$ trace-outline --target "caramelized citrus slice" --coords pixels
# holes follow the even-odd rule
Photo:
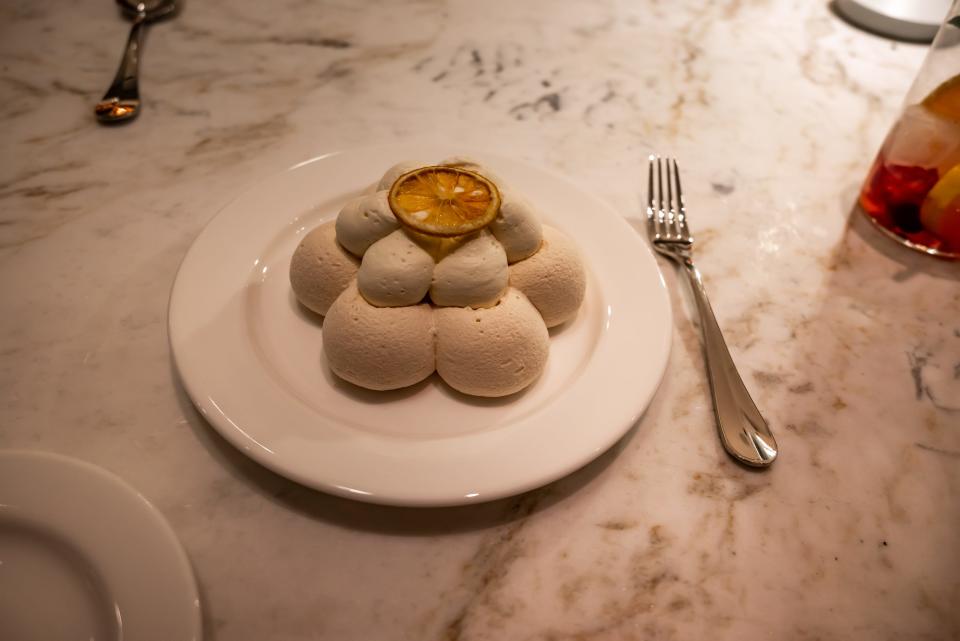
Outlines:
[[[501,199],[497,187],[488,179],[474,172],[457,167],[439,166],[429,166],[416,169],[400,176],[391,187],[389,195],[389,205],[394,214],[402,223],[416,231],[432,236],[449,237],[462,235],[481,229],[493,221],[499,209]]]
[[[927,110],[941,117],[960,124],[960,74],[944,82],[925,98],[922,104]]]

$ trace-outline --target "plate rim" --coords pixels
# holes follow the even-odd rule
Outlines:
[[[480,503],[520,494],[564,477],[587,464],[629,434],[649,406],[661,385],[666,372],[672,347],[673,309],[662,270],[653,253],[637,231],[611,204],[568,176],[525,160],[479,149],[460,150],[456,155],[491,159],[498,158],[525,168],[571,187],[581,195],[600,205],[606,220],[616,226],[648,264],[655,275],[662,319],[660,346],[655,378],[644,397],[637,399],[628,419],[616,421],[618,427],[609,431],[609,437],[592,448],[583,448],[579,456],[571,456],[557,469],[528,477],[521,483],[513,483],[509,488],[482,493],[450,493],[440,496],[392,495],[368,492],[303,473],[297,468],[284,465],[284,461],[233,422],[211,399],[194,387],[194,382],[185,372],[177,346],[179,330],[176,326],[178,291],[183,295],[181,281],[185,270],[200,250],[199,244],[222,217],[246,198],[254,197],[273,182],[291,173],[321,162],[352,154],[367,154],[384,150],[403,151],[409,156],[427,155],[418,151],[422,146],[431,149],[444,148],[449,150],[451,146],[424,140],[421,144],[399,143],[360,146],[322,153],[266,175],[240,190],[214,213],[193,239],[176,272],[168,301],[168,337],[176,378],[206,422],[233,446],[258,463],[278,474],[305,486],[342,497],[376,504],[417,507],[438,507]],[[291,216],[274,224],[278,230],[296,219],[295,212]],[[324,199],[322,193],[318,193],[318,200]],[[554,398],[547,406],[558,402]]]
[[[129,523],[134,522],[137,532],[152,531],[156,536],[154,552],[162,551],[167,558],[165,563],[156,565],[168,573],[168,579],[184,588],[183,599],[190,603],[179,615],[187,635],[181,641],[200,641],[203,637],[203,608],[196,576],[191,561],[171,524],[153,503],[116,473],[85,460],[51,451],[14,448],[0,449],[0,469],[9,464],[26,466],[29,478],[20,477],[31,485],[36,482],[38,477],[52,479],[55,484],[63,485],[65,475],[72,484],[68,489],[71,495],[76,495],[78,485],[84,487],[78,494],[94,502],[83,503],[85,512],[95,511],[98,505],[107,505],[131,519],[124,522],[124,533],[117,529],[119,539],[130,539]],[[120,630],[123,637],[155,638],[151,622],[125,616],[117,601],[152,601],[149,605],[139,609],[153,613],[158,604],[149,595],[130,590],[129,579],[104,571],[104,567],[114,562],[117,548],[108,541],[92,545],[80,541],[91,536],[90,519],[73,518],[63,513],[61,504],[65,499],[42,493],[31,493],[27,485],[19,483],[0,484],[0,516],[8,516],[17,522],[45,528],[69,545],[94,569],[118,608],[118,618],[123,617]],[[168,622],[175,613],[171,611],[159,614]],[[146,629],[128,629],[131,622]],[[139,551],[131,552],[130,556],[139,556]],[[22,505],[29,499],[30,506]]]

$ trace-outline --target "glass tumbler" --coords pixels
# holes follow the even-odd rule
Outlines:
[[[866,216],[889,236],[909,247],[928,254],[949,259],[960,259],[960,0],[954,0],[946,19],[933,42],[918,75],[907,96],[902,111],[887,136],[861,189],[859,203]]]

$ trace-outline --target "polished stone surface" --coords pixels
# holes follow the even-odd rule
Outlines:
[[[923,49],[855,31],[820,2],[488,2],[404,0],[357,3],[241,0],[190,2],[176,19],[150,27],[141,76],[144,113],[129,127],[98,127],[91,110],[114,75],[127,27],[110,1],[46,2],[0,5],[0,446],[51,450],[100,464],[135,486],[168,517],[194,564],[204,599],[207,634],[210,639],[512,639],[541,640],[688,639],[954,639],[960,635],[960,264],[935,261],[893,245],[851,212],[856,191],[923,57]],[[728,460],[719,446],[688,296],[670,265],[662,262],[676,310],[673,352],[665,379],[651,407],[628,438],[582,471],[526,496],[474,507],[428,510],[375,507],[318,494],[264,471],[218,437],[192,408],[173,372],[166,336],[166,304],[177,266],[193,237],[219,208],[252,181],[323,152],[408,139],[449,140],[542,165],[573,179],[639,222],[647,153],[675,154],[681,161],[700,267],[735,360],[783,446],[781,459],[767,472],[746,471]]]

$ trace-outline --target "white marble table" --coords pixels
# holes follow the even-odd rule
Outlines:
[[[0,446],[56,451],[91,461],[117,473],[147,496],[169,519],[191,557],[202,589],[207,639],[611,640],[616,639],[956,639],[960,633],[960,265],[928,260],[891,244],[850,213],[856,190],[924,52],[859,32],[835,18],[823,2],[472,2],[435,0],[332,2],[193,1],[178,18],[149,32],[142,79],[145,112],[131,127],[97,127],[91,110],[113,75],[127,27],[108,0],[59,3],[48,0],[0,5]],[[453,140],[550,167],[588,186],[633,220],[639,219],[644,156],[654,150],[681,158],[709,291],[735,358],[782,444],[782,458],[769,472],[753,473],[728,461],[717,442],[695,328],[689,320],[683,288],[672,289],[676,327],[669,371],[650,409],[625,441],[580,472],[525,496],[470,508],[415,510],[365,505],[314,493],[259,468],[217,436],[192,408],[173,375],[166,335],[166,305],[175,270],[191,240],[221,205],[254,180],[321,152],[407,138]],[[666,264],[668,285],[680,284]]]

